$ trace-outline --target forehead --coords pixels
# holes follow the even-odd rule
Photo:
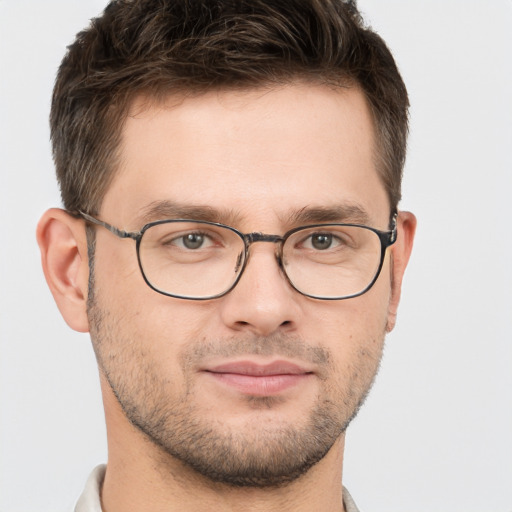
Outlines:
[[[255,219],[273,214],[281,219],[292,216],[294,211],[309,207],[336,207],[345,203],[366,210],[370,220],[389,215],[386,193],[375,168],[373,122],[363,94],[356,88],[333,88],[317,85],[294,84],[276,88],[230,91],[214,91],[190,97],[170,96],[158,103],[139,97],[134,103],[124,125],[120,150],[120,167],[104,199],[102,213],[135,224],[151,204],[167,201],[184,205],[228,210],[238,218]]]

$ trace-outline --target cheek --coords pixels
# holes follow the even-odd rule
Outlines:
[[[350,382],[366,386],[372,379],[381,358],[386,330],[389,299],[389,282],[385,280],[381,283],[377,282],[370,291],[359,297],[342,301],[317,304],[312,317],[305,321],[310,326],[306,339],[314,340],[329,350],[333,357],[334,373],[339,380],[338,385],[345,389]],[[313,308],[305,309],[308,316]]]
[[[147,286],[143,279],[138,266],[135,243],[132,239],[118,239],[105,230],[96,232],[96,242],[94,262],[95,288],[97,293],[101,293],[105,306],[114,307],[121,305],[126,306],[127,313],[138,299],[145,295]],[[120,313],[125,317],[122,307]]]
[[[385,268],[382,274],[386,273],[386,279],[381,279],[385,275],[381,275],[375,284],[367,293],[355,298],[338,301],[316,302],[309,307],[303,308],[304,313],[303,326],[308,330],[307,337],[318,340],[333,350],[354,345],[370,343],[370,340],[380,339],[385,331],[390,297],[389,277]]]
[[[124,247],[122,251],[111,246],[102,253],[97,251],[95,262],[95,294],[96,308],[104,318],[96,338],[105,345],[100,347],[103,357],[116,358],[134,370],[136,366],[145,366],[162,375],[177,375],[183,372],[179,364],[179,353],[186,347],[207,337],[209,333],[208,326],[212,325],[212,308],[205,303],[175,299],[155,292],[144,281],[136,260],[135,248],[131,247],[133,254]]]
[[[154,332],[159,332],[164,336],[169,336],[174,329],[179,327],[181,323],[186,324],[189,317],[185,303],[158,293],[151,289],[144,280],[137,260],[135,242],[131,240],[112,240],[108,233],[101,232],[102,240],[99,236],[96,246],[95,267],[95,283],[96,295],[101,295],[102,305],[112,313],[113,317],[120,320],[120,327],[126,326],[130,328],[134,335],[152,337]]]
[[[333,359],[333,384],[343,398],[346,407],[350,410],[354,409],[366,395],[371,386],[379,367],[384,345],[385,331],[387,320],[386,309],[382,308],[377,314],[375,309],[365,300],[365,305],[355,306],[351,310],[351,315],[346,314],[338,324],[338,336],[335,344],[331,344],[330,349]]]

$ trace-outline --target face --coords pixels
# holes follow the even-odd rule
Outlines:
[[[324,301],[308,298],[293,290],[278,267],[272,243],[254,243],[247,267],[237,286],[224,297],[203,301],[176,299],[156,293],[146,285],[139,270],[133,240],[121,240],[98,227],[89,309],[90,329],[100,369],[127,418],[162,452],[215,481],[241,486],[275,486],[297,478],[325,456],[341,436],[369,390],[380,361],[391,295],[389,254],[377,283],[365,295],[347,300]],[[194,215],[231,225],[244,233],[257,232],[281,235],[298,225],[307,212],[323,212],[326,222],[365,222],[376,229],[388,230],[390,209],[386,194],[375,168],[373,124],[362,94],[355,89],[336,90],[314,85],[292,85],[274,89],[210,93],[185,99],[169,98],[163,105],[137,100],[124,126],[120,168],[105,197],[98,217],[124,230],[135,231],[151,220]]]

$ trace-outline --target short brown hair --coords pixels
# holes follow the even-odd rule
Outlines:
[[[364,24],[353,1],[331,0],[175,0],[114,0],[106,8],[101,16],[92,20],[89,28],[79,33],[62,61],[55,84],[50,118],[53,153],[64,206],[70,211],[97,212],[116,169],[116,156],[124,120],[133,99],[140,93],[159,98],[176,92],[197,93],[216,88],[244,88],[287,83],[300,80],[344,86],[357,85],[365,95],[374,119],[377,141],[376,164],[393,209],[400,199],[402,174],[405,158],[408,127],[408,101],[407,92],[391,53],[382,39]]]

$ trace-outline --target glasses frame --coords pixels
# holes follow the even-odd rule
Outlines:
[[[318,300],[343,300],[357,297],[362,295],[371,289],[377,280],[381,272],[387,248],[394,244],[397,238],[397,212],[393,213],[391,223],[391,230],[383,231],[369,226],[353,223],[324,223],[302,226],[291,229],[282,236],[262,233],[261,232],[243,233],[233,227],[220,223],[209,221],[202,221],[194,219],[167,219],[154,221],[146,224],[138,231],[131,232],[123,230],[83,212],[79,211],[75,216],[79,216],[89,223],[103,227],[119,238],[124,239],[129,238],[135,240],[138,264],[144,280],[148,286],[156,292],[166,296],[182,299],[199,301],[216,299],[222,297],[230,292],[235,288],[244,272],[250,258],[250,246],[256,242],[265,242],[277,244],[276,258],[278,265],[290,286],[301,295]],[[215,226],[230,230],[241,238],[244,244],[244,257],[240,271],[234,282],[227,290],[215,295],[204,297],[189,297],[165,292],[155,287],[146,277],[140,257],[140,246],[144,233],[153,226],[177,222],[191,222]],[[283,247],[288,238],[295,233],[302,230],[329,226],[341,226],[362,228],[373,232],[378,236],[381,246],[380,262],[374,277],[368,285],[361,291],[351,295],[335,297],[321,297],[305,293],[296,287],[290,279],[282,262]]]

